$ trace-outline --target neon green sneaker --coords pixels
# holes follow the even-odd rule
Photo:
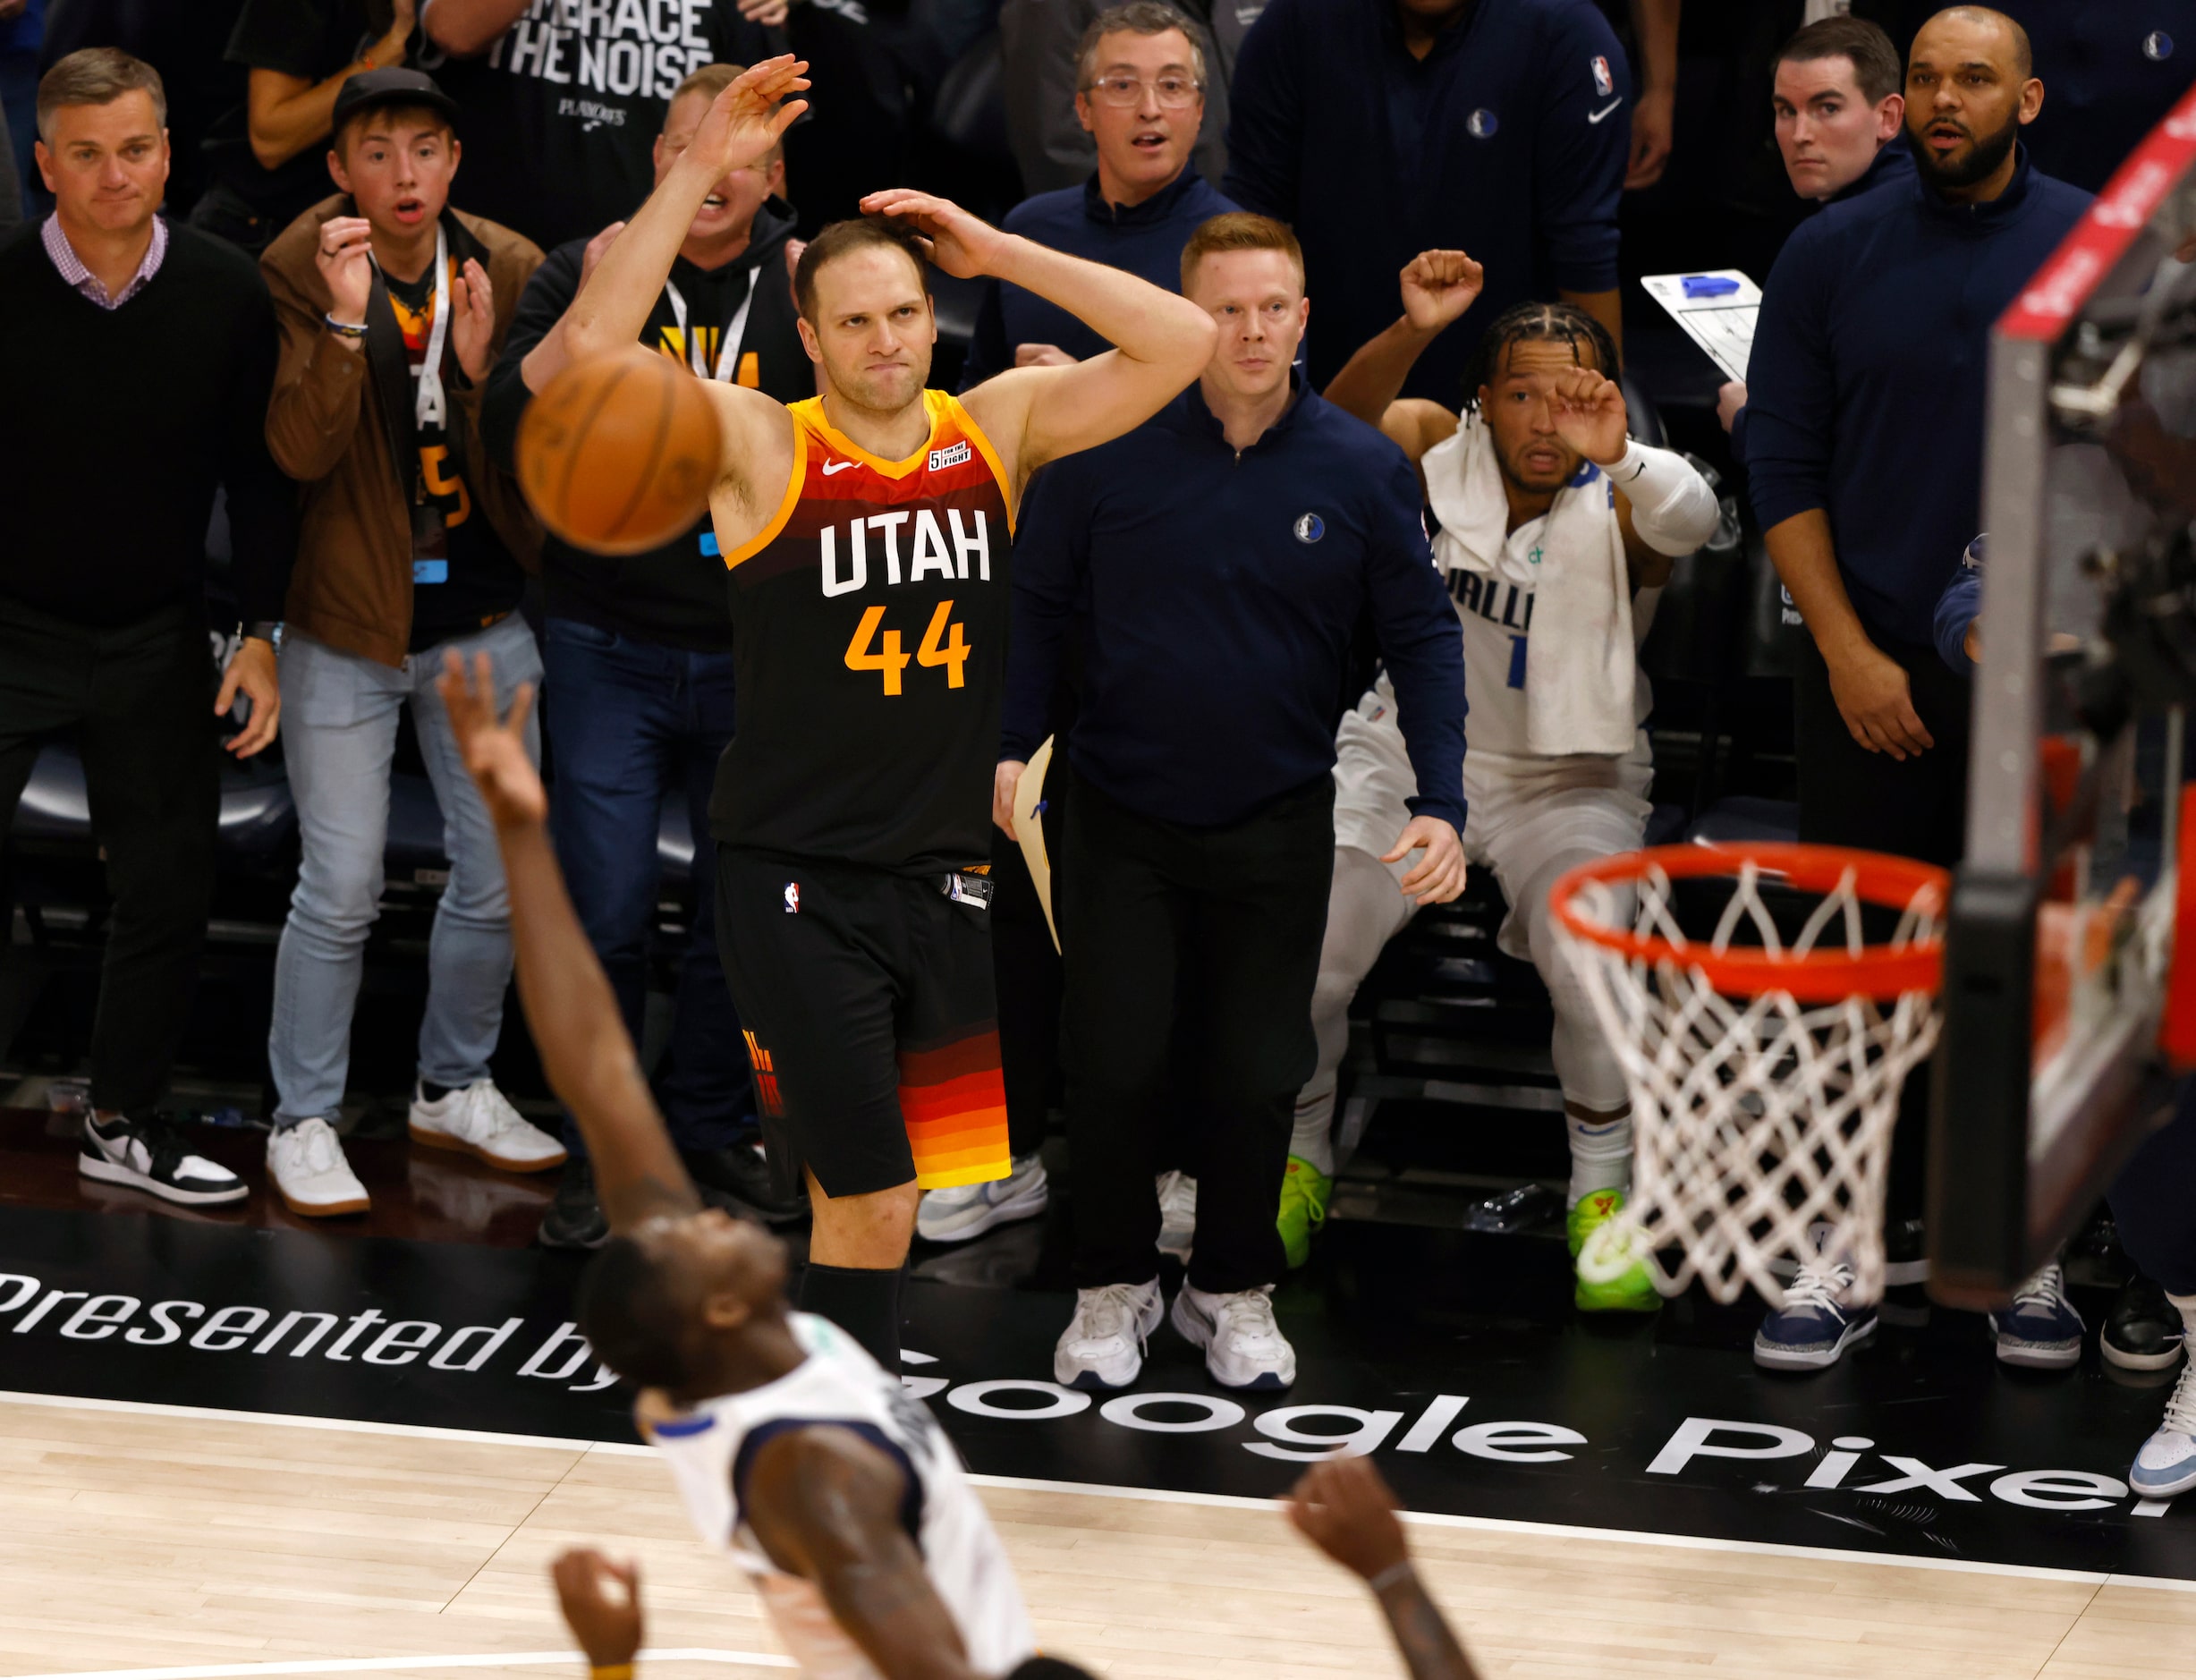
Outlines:
[[[1292,1155],[1287,1161],[1276,1224],[1284,1243],[1287,1266],[1291,1270],[1301,1267],[1308,1260],[1312,1235],[1323,1226],[1333,1181],[1308,1161]]]
[[[1635,1260],[1618,1277],[1608,1283],[1590,1281],[1582,1275],[1577,1277],[1573,1302],[1581,1311],[1656,1311],[1662,1302],[1644,1264]],[[1590,1235],[1622,1210],[1625,1202],[1624,1192],[1611,1189],[1589,1193],[1569,1210],[1566,1219],[1567,1243],[1574,1262]]]

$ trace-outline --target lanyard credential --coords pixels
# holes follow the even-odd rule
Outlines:
[[[435,279],[429,334],[422,363],[411,370],[415,382],[415,422],[420,428],[446,427],[446,401],[440,369],[448,335],[450,309],[448,260],[446,230],[438,225],[433,267]]]
[[[689,330],[689,309],[675,283],[666,279],[664,290],[685,348],[690,368],[699,377],[729,383],[733,380],[745,327],[756,288],[756,276],[750,273],[745,294],[723,330],[718,354],[713,370],[707,363],[697,336]]]

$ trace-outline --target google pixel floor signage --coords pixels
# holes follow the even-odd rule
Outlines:
[[[2162,1391],[2118,1386],[2093,1369],[2056,1378],[1998,1370],[1981,1330],[1916,1338],[1908,1357],[1862,1359],[1798,1381],[1756,1371],[1740,1345],[1677,1345],[1668,1335],[1601,1336],[1590,1328],[1376,1336],[1310,1309],[1284,1319],[1300,1353],[1301,1379],[1286,1396],[1234,1396],[1210,1384],[1195,1353],[1162,1330],[1137,1388],[1114,1396],[1082,1395],[1048,1381],[1052,1344],[1071,1307],[1065,1293],[965,1288],[918,1280],[909,1286],[908,1387],[936,1410],[975,1470],[988,1474],[1259,1498],[1278,1494],[1310,1460],[1339,1449],[1374,1454],[1412,1509],[1462,1516],[1963,1561],[2196,1579],[2196,1499],[2179,1508],[2134,1500],[2124,1481],[2128,1456],[2154,1424]],[[596,1360],[568,1314],[577,1263],[569,1255],[191,1225],[169,1218],[0,1210],[0,1389],[630,1442],[629,1397]]]

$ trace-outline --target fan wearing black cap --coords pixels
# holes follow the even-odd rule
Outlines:
[[[394,67],[352,75],[335,96],[327,168],[340,191],[298,217],[260,259],[276,307],[282,349],[266,430],[275,461],[305,488],[279,664],[302,700],[289,718],[287,766],[301,826],[301,870],[277,955],[268,1056],[277,1098],[267,1158],[273,1186],[293,1212],[316,1216],[364,1211],[368,1194],[347,1166],[332,1124],[344,1094],[352,1009],[378,901],[398,714],[407,703],[439,808],[450,873],[432,929],[411,1136],[424,1145],[470,1153],[500,1169],[532,1173],[561,1166],[564,1149],[520,1117],[489,1079],[512,961],[504,883],[491,827],[461,763],[432,681],[446,649],[492,655],[502,684],[538,681],[542,667],[531,631],[515,612],[539,539],[513,480],[490,463],[479,428],[485,383],[540,250],[508,229],[448,206],[461,157],[454,102],[425,73]]]

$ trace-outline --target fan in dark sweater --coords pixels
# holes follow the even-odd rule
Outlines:
[[[218,796],[216,717],[242,692],[254,708],[231,750],[247,757],[273,741],[279,712],[271,623],[280,611],[290,551],[293,489],[274,467],[262,436],[276,356],[269,299],[250,259],[209,238],[157,219],[168,165],[160,81],[151,68],[114,49],[89,49],[63,59],[45,78],[39,161],[57,212],[0,242],[0,505],[8,509],[9,539],[0,547],[0,814],[12,814],[44,739],[71,731],[81,747],[96,827],[114,901],[92,1048],[91,1101],[79,1171],[187,1204],[233,1203],[248,1193],[236,1175],[184,1150],[153,1118],[193,998],[210,891]],[[216,485],[226,487],[245,637],[219,685],[207,649],[206,534]]]

